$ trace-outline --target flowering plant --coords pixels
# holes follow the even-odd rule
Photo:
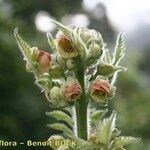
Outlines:
[[[125,48],[124,45],[123,34],[119,34],[113,54],[111,55],[109,50],[107,49],[99,32],[82,27],[70,26],[65,26],[58,22],[53,20],[52,22],[56,25],[58,31],[54,39],[50,33],[47,33],[48,42],[50,46],[51,54],[36,47],[30,47],[22,38],[18,33],[18,29],[15,29],[14,34],[20,49],[26,62],[26,69],[34,74],[35,78],[35,83],[42,89],[51,107],[53,107],[57,110],[45,113],[59,121],[60,122],[47,125],[53,129],[62,131],[62,135],[51,135],[48,141],[69,141],[73,140],[77,143],[74,145],[50,145],[55,150],[125,150],[124,146],[131,143],[138,142],[140,138],[136,138],[128,136],[121,136],[120,132],[117,128],[115,123],[116,119],[116,112],[109,110],[109,104],[115,95],[116,89],[115,85],[118,73],[121,71],[126,71],[126,68],[119,65],[120,61],[123,57]],[[93,104],[96,104],[102,109],[96,109]]]

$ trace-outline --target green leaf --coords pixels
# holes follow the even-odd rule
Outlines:
[[[120,72],[121,71],[127,71],[127,68],[122,66],[116,66],[116,68],[115,69]]]
[[[14,35],[16,39],[18,45],[22,53],[26,60],[28,60],[31,56],[30,48],[31,48],[22,38],[19,34],[18,32],[18,28],[15,28],[14,31]]]
[[[50,125],[49,123],[47,126],[53,129],[58,130],[63,132],[63,134],[73,141],[75,141],[78,146],[82,145],[83,144],[88,143],[82,139],[80,139],[80,138],[75,136],[72,130],[71,130],[65,125],[61,123],[55,123]]]
[[[98,125],[100,120],[102,117],[106,112],[107,111],[102,110],[98,110],[96,111],[95,111],[90,115],[91,123],[96,126]]]
[[[113,113],[110,117],[103,120],[100,125],[96,133],[96,138],[97,136],[98,141],[106,145],[108,145],[110,141],[112,134],[115,128],[116,114],[117,113]]]
[[[75,148],[75,150],[93,150],[100,149],[100,146],[94,144],[89,142],[84,142],[86,143],[82,144]]]
[[[115,138],[115,139],[112,145],[112,148],[115,149],[119,148],[125,145],[131,144],[132,143],[136,143],[140,141],[140,138],[136,138],[128,136],[122,136]]]
[[[48,42],[50,46],[51,52],[54,52],[52,53],[56,52],[56,49],[53,37],[52,37],[51,33],[47,33],[47,36]]]
[[[117,39],[115,50],[113,56],[113,63],[112,61],[113,65],[118,65],[118,64],[123,56],[124,56],[125,44],[124,43],[123,34],[122,33],[120,34],[119,35]]]
[[[91,117],[91,120],[99,120],[102,116],[104,112],[105,111],[100,110],[96,110],[98,111],[93,112],[90,117]]]
[[[68,128],[65,124],[61,123],[55,123],[50,125],[49,123],[47,126],[53,129],[61,131],[66,135],[73,135],[74,134],[71,129]]]
[[[30,72],[34,72],[36,75],[36,67],[37,63],[35,62],[34,61],[35,57],[34,59],[34,55],[32,51],[30,46],[29,46],[27,42],[25,42],[19,34],[18,32],[18,28],[15,28],[14,31],[14,35],[15,37],[20,50],[21,50],[21,52],[23,55],[24,59],[26,62],[26,70]]]
[[[53,116],[52,117],[59,121],[64,121],[70,125],[71,127],[73,125],[73,121],[71,117],[69,115],[62,111],[58,110],[53,110],[55,111],[45,113],[49,116]]]
[[[109,64],[111,63],[111,57],[109,49],[106,49],[105,52],[105,62]]]
[[[70,114],[70,116],[73,112],[72,113],[72,108],[70,107],[67,107],[63,108],[63,110],[64,111]]]
[[[70,135],[72,134],[67,134],[67,137],[73,141],[75,141],[77,146],[84,145],[82,144],[87,143],[85,140],[81,139],[78,137],[77,138],[74,134]]]

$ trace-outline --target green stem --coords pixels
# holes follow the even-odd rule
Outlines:
[[[82,92],[83,92],[80,98],[76,103],[75,106],[76,110],[77,128],[77,133],[78,137],[79,137],[83,139],[87,140],[87,108],[88,102],[87,97],[85,91],[84,75],[85,65],[83,61],[81,61],[81,63],[76,72],[76,76],[78,80],[79,81],[82,88]]]
[[[81,97],[80,102],[77,102],[75,106],[76,110],[76,115],[77,119],[76,117],[77,121],[77,133],[78,137],[82,138],[83,139],[87,140],[87,104],[83,103],[80,103],[81,101],[85,99],[83,99]]]
[[[107,146],[102,149],[104,150],[109,150]]]

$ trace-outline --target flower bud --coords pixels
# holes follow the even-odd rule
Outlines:
[[[61,97],[60,90],[61,92],[61,88],[56,86],[54,86],[50,91],[50,98],[53,99],[57,100],[58,99]]]
[[[72,70],[77,66],[77,62],[74,62],[76,61],[72,59],[68,59],[66,65],[67,65],[67,69]]]
[[[82,27],[80,27],[80,34],[81,38],[86,45],[88,49],[90,43],[93,42],[95,42],[99,44],[99,47],[102,47],[103,43],[103,40],[101,34],[95,30],[90,30],[86,28]]]
[[[93,81],[92,82],[90,85],[90,94],[93,100],[97,102],[104,102],[108,99],[112,98],[112,97],[114,94],[114,88],[108,81],[101,79],[97,79]]]
[[[67,37],[63,35],[60,35],[60,36],[56,38],[55,42],[56,44],[56,48],[60,56],[67,59],[70,58],[72,58],[78,56],[79,53],[78,52],[74,47],[72,44],[71,40]]]
[[[43,73],[48,72],[51,66],[51,61],[52,61],[51,57],[49,53],[39,49],[36,47],[32,47],[31,50],[32,54],[31,52],[32,55],[32,59],[37,62],[37,69],[39,73]]]
[[[49,136],[51,137],[47,140],[51,142],[51,148],[55,150],[57,150],[60,146],[61,144],[60,143],[65,140],[62,136],[58,135],[51,135],[53,136]]]
[[[82,39],[84,43],[88,44],[92,39],[92,34],[91,30],[88,29],[84,27],[80,27],[81,33],[81,39]]]
[[[81,95],[82,91],[81,87],[79,83],[76,79],[69,77],[63,87],[63,91],[62,92],[65,100],[69,102],[75,101],[75,100],[79,99],[80,95]]]
[[[110,64],[106,64],[102,63],[98,65],[97,68],[97,74],[100,75],[105,76],[109,76],[113,74],[117,69],[113,66]]]
[[[54,86],[50,91],[47,96],[49,102],[55,107],[63,107],[67,106],[67,104],[64,100],[62,94],[62,89],[60,87],[56,86]]]
[[[94,58],[99,58],[102,54],[102,49],[98,43],[93,42],[93,43],[90,44],[89,49],[90,53],[89,51],[89,57]]]
[[[97,74],[96,72],[97,75],[106,76],[110,76],[117,71],[124,71],[128,70],[124,67],[120,66],[114,66],[110,64],[104,63],[100,63],[97,67]]]

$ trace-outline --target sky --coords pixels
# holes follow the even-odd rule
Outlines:
[[[83,6],[85,10],[89,11],[95,8],[96,5],[100,2],[104,3],[107,9],[109,19],[114,26],[120,30],[121,30],[124,32],[131,32],[135,30],[136,30],[137,27],[142,24],[146,24],[150,26],[150,0],[83,0]]]
[[[94,9],[99,2],[103,3],[106,7],[109,20],[112,26],[120,32],[131,33],[131,34],[138,30],[141,27],[145,26],[150,27],[150,0],[83,0],[83,9],[90,12],[90,11],[94,10]],[[49,23],[53,17],[47,12],[43,11],[41,11],[36,15],[35,20],[36,27],[41,31],[44,32],[50,32],[54,30],[54,26],[49,24]],[[62,19],[62,23],[65,24],[73,24],[81,26],[88,26],[89,24],[89,19],[87,15],[83,14],[66,14]]]

